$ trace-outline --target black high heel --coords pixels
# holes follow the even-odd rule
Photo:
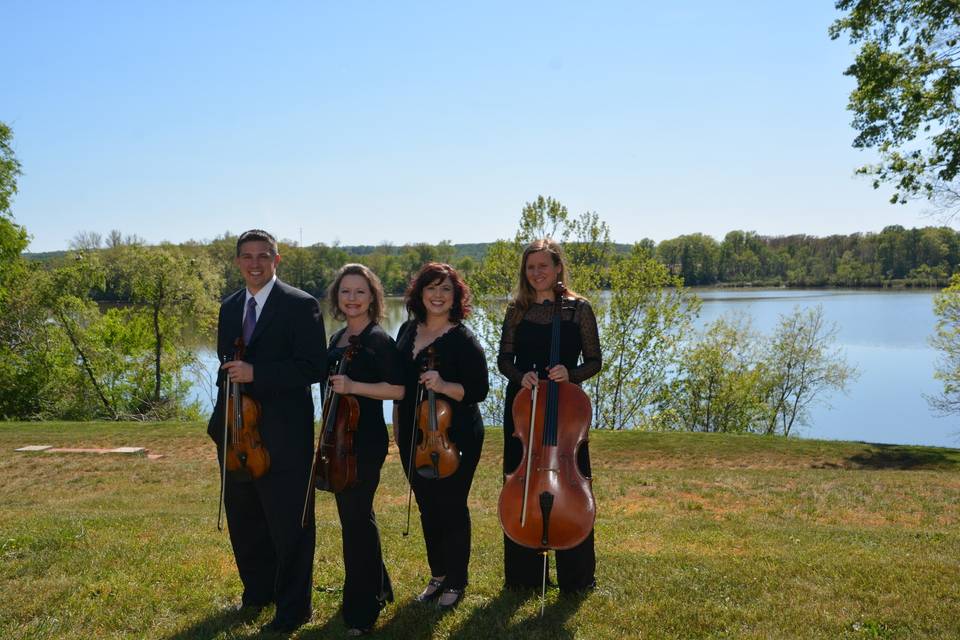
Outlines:
[[[418,595],[414,599],[415,601],[423,603],[429,602],[439,597],[442,590],[443,581],[431,577],[425,589]]]
[[[447,611],[454,609],[460,602],[463,598],[465,593],[465,589],[448,588],[443,590],[442,593],[438,599],[438,607],[440,610]],[[456,597],[452,602],[446,603],[442,602],[442,597],[452,593]]]

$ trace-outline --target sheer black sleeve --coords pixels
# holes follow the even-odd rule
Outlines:
[[[509,304],[507,308],[503,324],[497,362],[498,369],[512,384],[519,385],[525,373],[515,366],[515,348],[514,344],[515,326],[511,321],[514,310],[513,304]]]
[[[462,378],[461,383],[464,389],[464,396],[462,400],[464,404],[479,403],[486,398],[489,388],[488,371],[483,350],[473,333],[466,326],[461,325],[460,351],[459,356],[461,363],[460,369]]]
[[[577,311],[575,319],[579,327],[581,342],[581,348],[583,363],[569,371],[570,381],[579,384],[597,374],[602,368],[602,355],[596,318],[591,306],[586,300],[581,300],[577,306]]]

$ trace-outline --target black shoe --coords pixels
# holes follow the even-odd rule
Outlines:
[[[596,581],[595,579],[582,586],[571,588],[560,587],[560,595],[566,597],[581,597],[586,595],[596,589]]]
[[[414,598],[415,601],[423,603],[429,602],[439,597],[442,590],[443,581],[435,578],[431,578],[428,583],[428,584],[422,592]]]
[[[260,628],[262,632],[281,633],[288,634],[294,632],[310,620],[310,615],[296,620],[283,620],[275,618],[269,623]]]
[[[438,599],[438,607],[440,610],[447,611],[454,609],[460,602],[463,599],[465,591],[464,589],[447,588],[443,589],[442,593]],[[455,596],[451,602],[449,596]]]
[[[261,604],[259,603],[241,603],[237,604],[231,605],[224,609],[225,613],[247,619],[253,619],[259,616],[261,613],[270,603]]]

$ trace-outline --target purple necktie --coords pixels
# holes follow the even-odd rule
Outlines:
[[[257,321],[256,310],[257,304],[255,298],[251,297],[248,301],[247,308],[243,323],[243,332],[244,344],[249,344],[252,335]]]

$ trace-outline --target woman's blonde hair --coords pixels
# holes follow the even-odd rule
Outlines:
[[[328,296],[329,307],[334,318],[341,321],[347,318],[339,307],[338,300],[339,289],[343,278],[348,275],[358,275],[363,277],[367,282],[372,295],[371,303],[368,309],[368,315],[371,321],[379,323],[383,320],[385,307],[383,286],[377,275],[366,266],[358,263],[349,263],[342,266],[337,273],[327,292]]]
[[[531,254],[544,251],[550,255],[555,266],[560,266],[559,280],[567,289],[567,295],[580,299],[584,298],[568,287],[568,269],[566,259],[560,244],[551,238],[547,237],[533,241],[524,250],[520,265],[517,284],[513,293],[512,307],[513,311],[511,321],[515,324],[519,323],[527,311],[536,299],[536,293],[526,277],[526,266],[528,258]]]

